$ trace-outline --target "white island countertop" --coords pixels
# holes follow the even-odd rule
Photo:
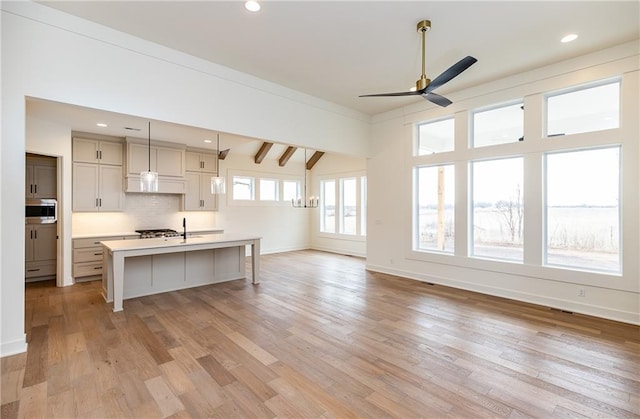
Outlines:
[[[172,248],[177,247],[182,248],[189,247],[192,251],[191,246],[201,247],[200,245],[207,247],[209,245],[222,244],[226,245],[231,242],[246,242],[249,244],[256,240],[261,240],[260,236],[236,233],[220,233],[216,234],[211,234],[191,236],[185,240],[181,237],[152,238],[136,240],[110,240],[100,242],[111,252],[151,249]],[[171,249],[174,251],[182,251],[179,249]]]
[[[171,254],[179,252],[192,252],[204,250],[251,246],[252,276],[252,282],[257,285],[260,281],[259,276],[260,236],[236,233],[213,234],[190,236],[186,240],[181,237],[155,238],[132,240],[107,240],[101,242],[105,250],[105,255],[103,277],[103,288],[105,288],[105,299],[109,302],[111,294],[110,288],[113,292],[113,310],[117,312],[123,310],[123,291],[125,271],[125,259],[140,256]],[[146,294],[178,289],[188,286],[188,280],[186,285],[173,284],[157,291],[149,290]],[[235,261],[234,265],[240,264],[244,273],[244,262]]]

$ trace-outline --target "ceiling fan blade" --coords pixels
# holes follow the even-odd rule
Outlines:
[[[419,91],[409,91],[407,92],[387,93],[373,94],[361,95],[358,97],[379,97],[398,96],[406,96],[419,95],[423,92]]]
[[[447,98],[442,96],[435,93],[427,92],[426,92],[421,95],[425,98],[425,99],[433,103],[443,107],[447,107],[448,105],[452,104],[452,101]]]
[[[477,59],[471,56],[467,56],[446,70],[434,79],[431,82],[426,88],[425,92],[428,93],[443,85],[449,81],[454,78],[467,69],[477,61]]]

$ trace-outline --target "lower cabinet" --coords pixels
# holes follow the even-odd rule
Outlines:
[[[25,279],[28,281],[35,281],[45,279],[55,278],[57,265],[57,224],[33,224],[25,226]]]
[[[77,239],[73,239],[73,275],[75,282],[82,282],[102,279],[103,265],[103,246],[99,243],[102,241],[113,240],[136,239],[140,236],[136,235],[126,236],[121,236],[97,237]]]

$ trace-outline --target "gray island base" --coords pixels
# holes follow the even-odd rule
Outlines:
[[[249,235],[224,233],[189,237],[185,240],[181,237],[132,240],[124,240],[102,241],[105,256],[104,261],[102,285],[104,298],[108,302],[113,302],[113,312],[123,311],[123,300],[148,295],[245,278],[245,246],[251,245],[252,279],[253,284],[260,283],[259,274],[260,237]]]

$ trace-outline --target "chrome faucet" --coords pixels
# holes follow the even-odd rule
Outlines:
[[[187,237],[186,222],[186,218],[183,218],[183,238],[186,242]]]

